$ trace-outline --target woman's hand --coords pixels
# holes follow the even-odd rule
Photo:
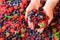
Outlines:
[[[47,16],[49,17],[48,23],[49,25],[52,20],[53,18],[53,10],[56,5],[58,1],[59,0],[47,0],[43,8]],[[42,6],[40,2],[40,0],[31,0],[31,2],[27,8],[26,11],[25,18],[28,18],[28,20],[29,28],[34,29],[34,26],[32,22],[29,22],[29,19],[28,16],[27,16],[30,11],[34,9],[37,9]],[[44,28],[39,29],[37,31],[41,33],[42,31],[43,33]]]

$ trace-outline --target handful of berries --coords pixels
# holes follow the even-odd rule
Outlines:
[[[28,15],[28,20],[33,23],[34,27],[34,29],[37,29],[44,28],[48,27],[48,22],[49,18],[45,13],[43,9],[44,8],[40,8],[37,10],[32,10]]]

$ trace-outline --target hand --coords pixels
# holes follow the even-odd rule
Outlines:
[[[48,23],[49,25],[52,20],[53,18],[53,9],[57,3],[58,1],[57,0],[53,1],[51,0],[47,0],[47,1],[44,7],[43,8],[47,16],[49,17]],[[27,8],[26,11],[25,18],[28,18],[28,20],[29,28],[34,29],[34,26],[32,22],[29,22],[29,19],[27,16],[30,11],[34,9],[37,9],[42,6],[40,2],[39,4],[40,0],[31,0],[31,2]],[[43,32],[44,28],[42,28],[40,29],[36,30],[41,33]],[[52,7],[52,5],[53,5],[53,6]]]

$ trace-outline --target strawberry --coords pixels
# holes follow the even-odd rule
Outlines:
[[[11,25],[13,23],[10,21],[8,21],[8,25]]]
[[[6,38],[10,36],[10,33],[6,32]]]
[[[43,28],[45,25],[43,21],[41,24],[40,22],[40,28]]]
[[[43,40],[51,40],[49,39],[51,38],[47,37]]]
[[[6,26],[3,26],[2,29],[3,33],[6,29]]]
[[[17,40],[15,36],[14,38],[11,39],[13,40]]]
[[[54,33],[58,30],[56,28],[52,28],[52,32]]]
[[[56,32],[52,34],[52,36],[54,39],[55,40],[59,40],[59,38],[60,32]]]
[[[26,6],[28,2],[28,0],[22,0],[22,1]]]
[[[12,12],[13,11],[13,7],[9,7],[9,12]]]
[[[58,40],[60,39],[56,36],[54,36],[54,40]]]
[[[26,37],[30,36],[29,35],[29,33],[26,33]]]
[[[0,37],[0,40],[4,40],[3,36],[1,39]]]
[[[2,30],[0,27],[0,32],[1,34]]]
[[[21,36],[24,40],[25,37],[26,39],[25,34],[21,34]]]
[[[14,5],[14,9],[17,10],[18,8],[17,4],[15,7]]]
[[[10,32],[13,33],[14,33],[15,30],[14,29],[10,29]]]
[[[6,0],[0,0],[0,4],[4,2]]]
[[[14,14],[13,17],[15,19],[19,16],[16,14]]]
[[[15,27],[19,27],[19,24],[15,24]]]
[[[26,31],[26,28],[21,28],[20,32],[23,33]]]
[[[24,15],[21,15],[20,18],[23,19],[24,17]]]
[[[24,9],[22,8],[18,10],[20,11],[18,12],[23,13]]]
[[[6,7],[1,7],[1,10],[0,11],[4,13],[6,12]]]
[[[24,4],[21,2],[20,4],[20,8],[24,8]]]

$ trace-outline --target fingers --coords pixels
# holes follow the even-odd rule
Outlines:
[[[44,28],[41,28],[36,30],[40,33],[42,33],[44,30]]]
[[[25,18],[26,18],[28,17],[28,13],[32,10],[33,10],[34,6],[32,3],[30,3],[26,10]]]
[[[57,4],[59,0],[47,0],[44,6],[44,7],[48,9],[52,9],[53,10],[56,5]]]
[[[29,28],[34,29],[34,27],[33,22],[30,22],[30,20],[29,22],[30,18],[28,18],[28,21]]]
[[[44,6],[43,8],[47,16],[49,17],[48,23],[49,25],[52,20],[53,18],[53,10],[49,9],[46,9]]]

